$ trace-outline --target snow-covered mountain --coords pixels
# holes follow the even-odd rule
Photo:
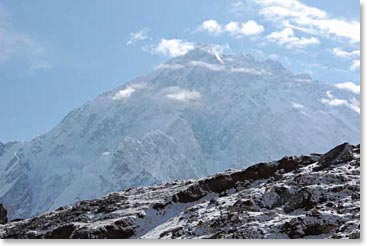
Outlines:
[[[58,239],[63,238],[84,239],[101,238],[114,239],[132,238],[153,239],[206,239],[210,238],[243,239],[286,239],[290,238],[321,239],[331,238],[336,239],[360,239],[360,146],[353,146],[345,143],[336,147],[324,155],[314,154],[307,156],[285,157],[278,161],[257,164],[242,170],[231,170],[198,180],[179,181],[156,186],[127,189],[123,191],[111,193],[99,199],[82,201],[72,206],[59,207],[56,211],[43,214],[34,218],[11,222],[0,226],[0,238],[35,238]],[[3,220],[6,221],[6,209],[5,211]]]
[[[129,187],[155,184],[174,180],[201,177],[230,168],[242,167],[255,162],[271,160],[282,156],[313,152],[323,152],[341,142],[358,143],[360,132],[359,93],[347,86],[337,86],[312,80],[309,75],[294,75],[278,62],[272,60],[258,61],[249,55],[221,55],[204,46],[160,65],[149,75],[136,79],[121,87],[105,93],[71,112],[51,131],[28,142],[12,142],[0,145],[0,202],[8,208],[10,219],[29,217],[45,211],[83,199],[92,199],[107,193]]]

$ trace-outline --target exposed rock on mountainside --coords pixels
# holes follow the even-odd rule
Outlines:
[[[157,186],[132,188],[119,192],[111,193],[101,199],[82,201],[73,206],[61,207],[52,212],[46,213],[34,218],[13,222],[0,226],[0,238],[7,238],[209,238],[347,238],[351,239],[360,238],[360,147],[347,144],[341,144],[324,155],[314,154],[309,156],[285,157],[275,162],[257,164],[242,170],[229,170],[204,179],[173,182]]]

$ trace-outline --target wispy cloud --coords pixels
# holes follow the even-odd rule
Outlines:
[[[15,58],[25,60],[28,64],[30,69],[40,69],[49,68],[51,65],[46,58],[47,58],[47,53],[44,47],[38,41],[27,34],[17,30],[13,27],[10,14],[4,6],[0,4],[0,63],[3,63]]]
[[[280,45],[282,45],[290,49],[295,48],[302,48],[309,45],[313,45],[321,43],[320,42],[318,38],[312,37],[307,38],[305,37],[297,37],[294,32],[292,28],[286,28],[281,31],[277,32],[273,32],[267,36],[267,39],[272,42],[274,42]]]
[[[352,63],[351,67],[350,65],[350,70],[355,71],[360,69],[360,60],[353,60]]]
[[[194,43],[189,42],[181,39],[163,39],[165,38],[161,39],[158,45],[152,48],[152,53],[156,54],[160,54],[172,57],[180,56],[185,54],[189,51],[194,49],[195,47]]]
[[[360,94],[360,85],[358,85],[352,82],[344,82],[340,83],[336,83],[334,86],[339,89],[349,91],[355,94]]]
[[[201,99],[201,95],[200,92],[193,90],[189,90],[178,87],[168,87],[170,88],[166,88],[162,91],[165,97],[172,100],[183,102],[192,102],[197,101]]]
[[[234,37],[238,38],[246,36],[255,36],[260,34],[264,31],[264,27],[253,20],[249,20],[245,22],[241,23],[239,22],[231,21],[224,25],[218,23],[216,20],[211,19],[205,21],[199,26],[198,30],[201,31],[206,31],[211,34],[216,35],[218,35],[222,33],[227,33]]]
[[[339,47],[337,47],[332,49],[332,52],[335,56],[343,58],[348,58],[359,57],[360,55],[360,50],[346,51]]]
[[[122,100],[128,98],[134,93],[138,90],[146,88],[146,85],[142,83],[137,83],[139,84],[134,84],[130,85],[125,88],[118,91],[112,98],[112,99],[117,101]]]
[[[148,32],[149,34],[150,29],[146,27],[137,32],[131,32],[130,34],[130,38],[127,42],[126,45],[128,46],[140,41],[143,41],[149,39]]]
[[[327,91],[326,94],[327,98],[323,98],[320,100],[323,104],[334,107],[344,106],[359,114],[360,114],[360,101],[353,97],[350,99],[349,100],[337,98],[330,92],[332,91]]]
[[[359,69],[360,69],[360,59],[358,59],[360,56],[360,50],[356,50],[348,51],[342,49],[342,48],[337,47],[332,49],[332,53],[336,56],[345,59],[354,59],[351,64],[349,68],[351,71],[355,71]]]
[[[222,28],[221,25],[215,20],[211,19],[203,22],[199,28],[199,30],[206,31],[208,32],[216,35],[222,32]]]
[[[360,43],[360,25],[359,21],[353,20],[346,20],[332,17],[326,12],[320,9],[313,7],[307,5],[298,0],[254,0],[260,7],[259,13],[267,20],[272,22],[279,26],[288,27],[292,25],[300,31],[319,35],[327,38],[331,37],[339,39],[342,38],[347,40],[352,43]]]

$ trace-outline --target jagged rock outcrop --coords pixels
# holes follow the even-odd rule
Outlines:
[[[16,221],[0,226],[0,238],[7,238],[122,238],[244,238],[259,239],[282,238],[339,238],[354,239],[360,237],[360,147],[343,143],[324,155],[314,154],[309,156],[287,157],[275,162],[257,164],[242,170],[229,170],[204,179],[181,181],[148,187],[132,188],[119,192],[111,193],[101,199],[81,201],[73,206],[66,206],[31,219]]]

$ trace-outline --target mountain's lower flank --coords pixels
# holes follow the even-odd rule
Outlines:
[[[111,193],[100,199],[80,201],[73,206],[61,207],[52,212],[42,214],[34,218],[11,222],[0,226],[0,238],[95,238],[120,239],[127,238],[162,239],[188,239],[192,238],[209,239],[220,238],[263,239],[286,238],[334,238],[353,239],[360,238],[360,146],[354,146],[346,143],[336,147],[325,154],[312,154],[308,156],[285,157],[278,161],[257,164],[242,170],[230,170],[203,179],[180,181],[154,186],[127,189],[120,192]]]

